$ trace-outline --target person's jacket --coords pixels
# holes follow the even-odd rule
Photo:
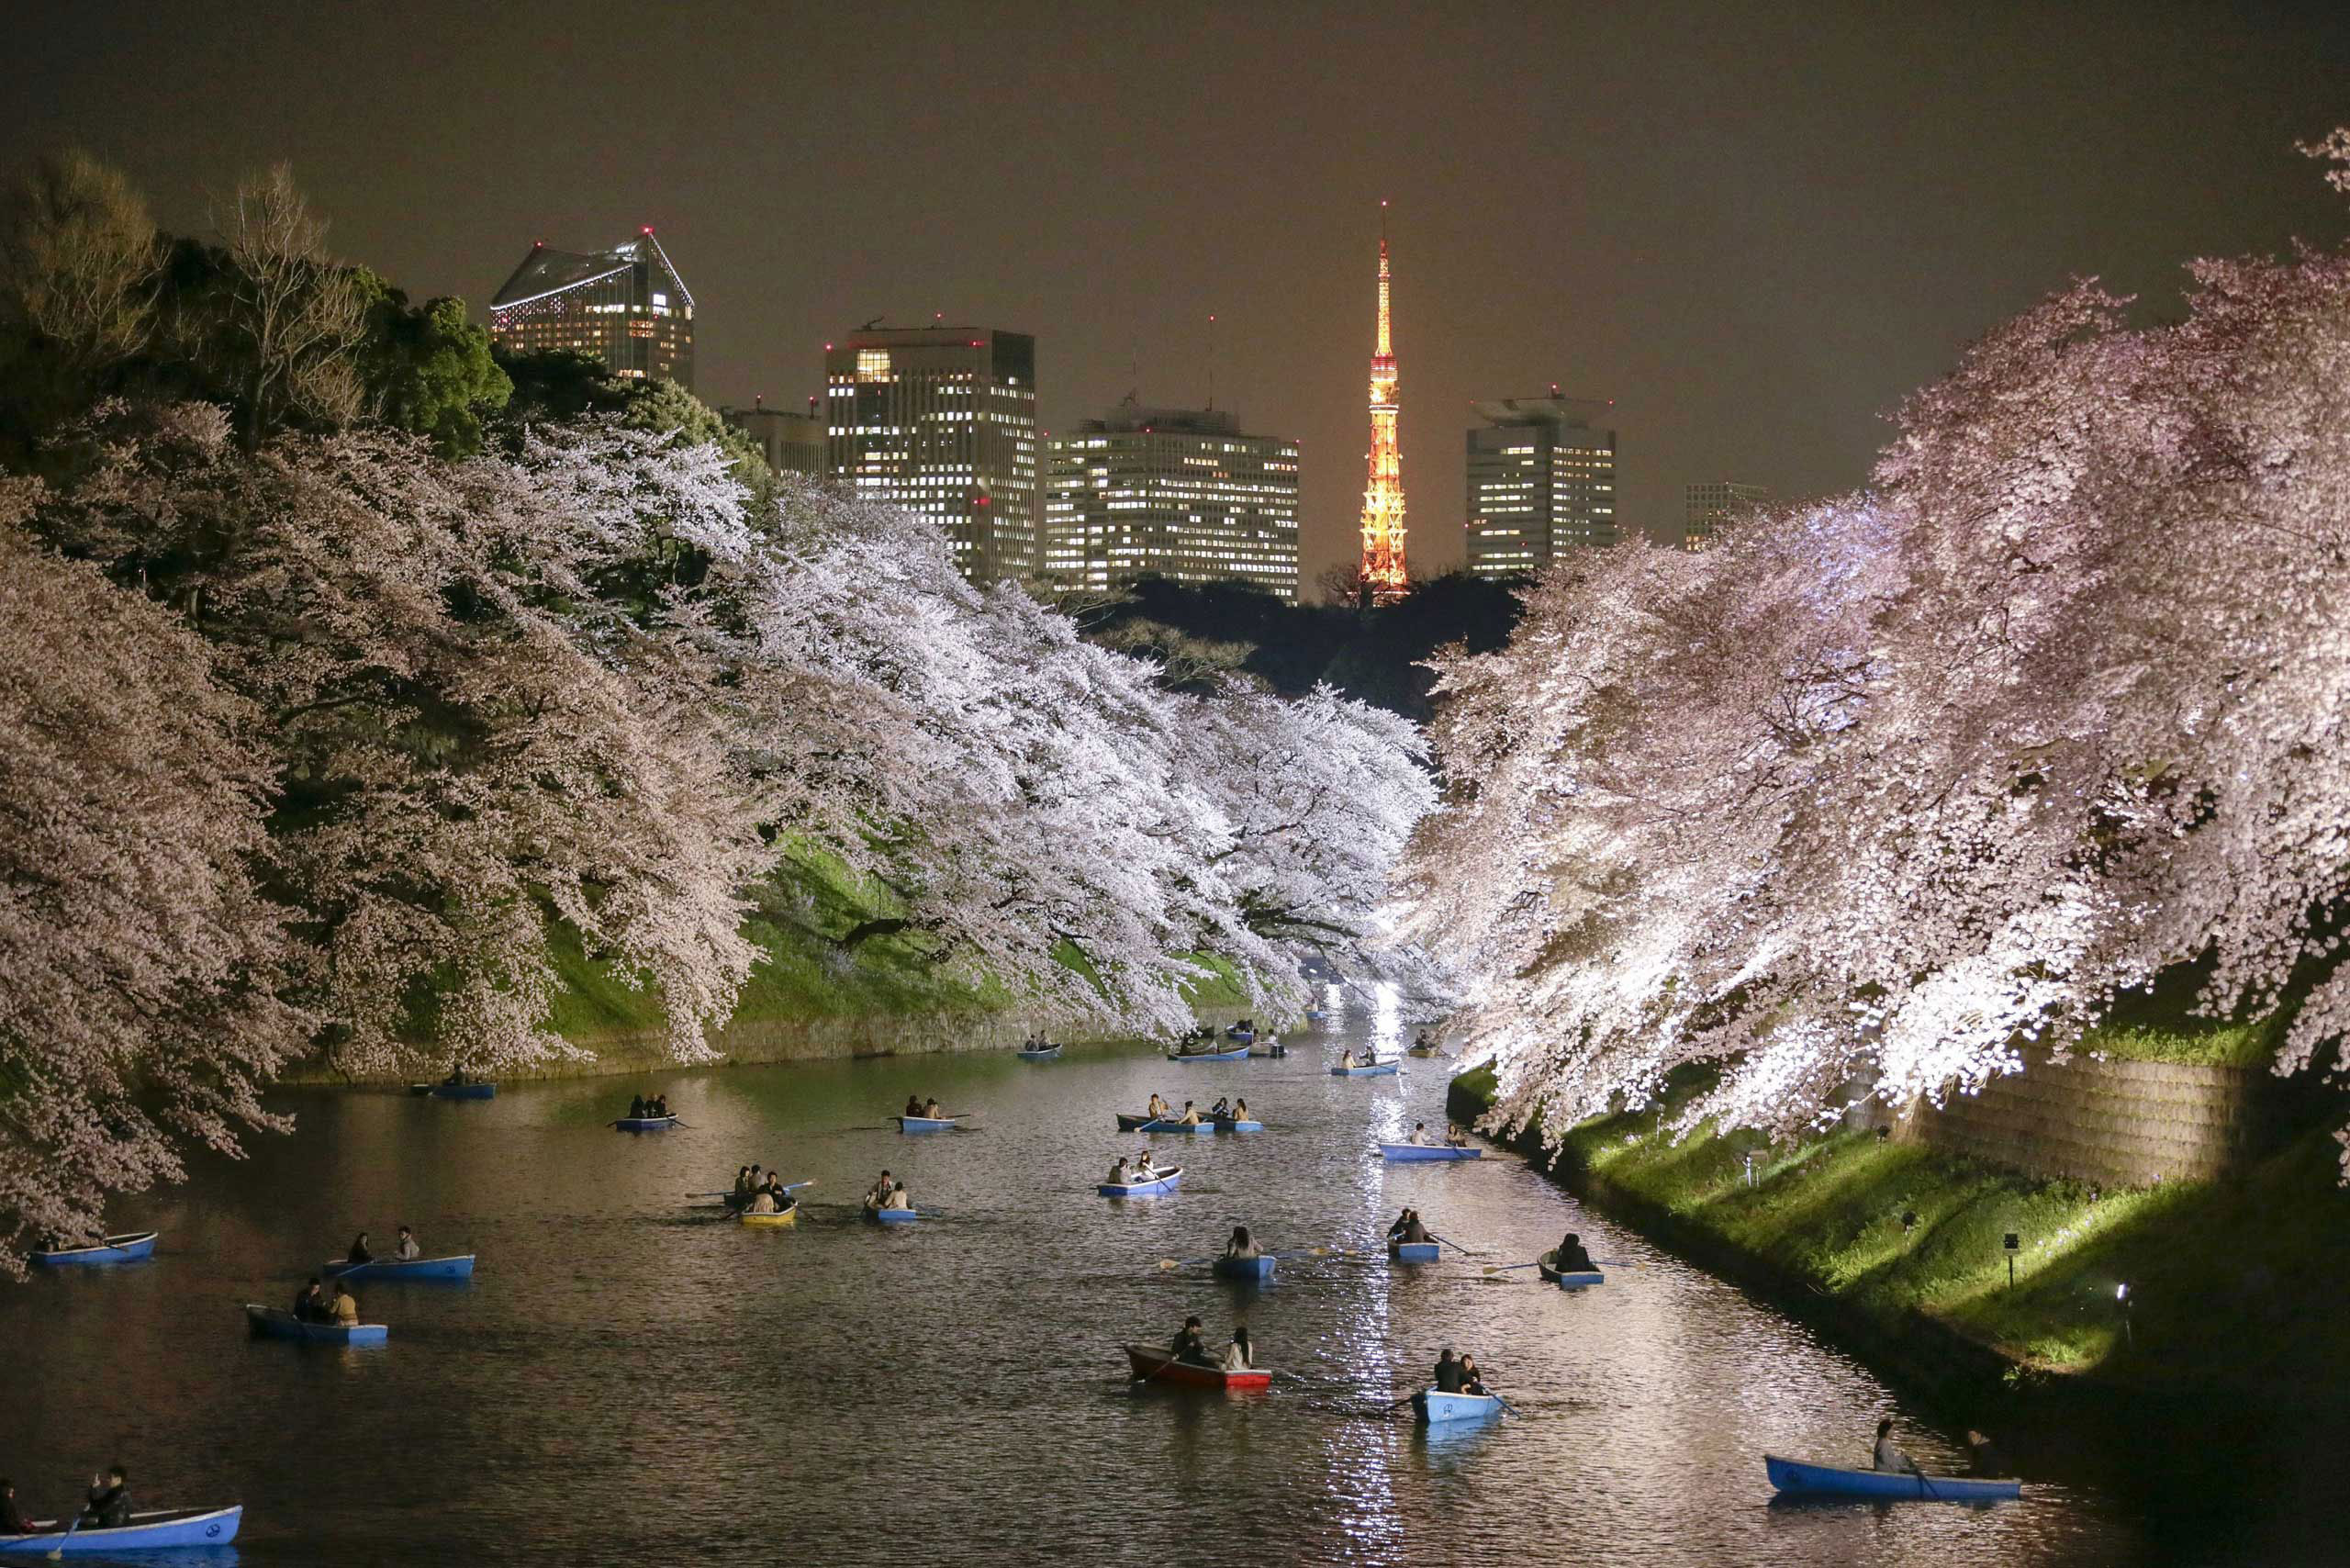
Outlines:
[[[1187,1327],[1177,1335],[1172,1347],[1172,1355],[1178,1361],[1198,1365],[1215,1365],[1206,1351],[1201,1332]]]
[[[297,1321],[321,1321],[328,1316],[327,1304],[320,1290],[317,1287],[306,1286],[294,1301],[291,1311]]]
[[[1919,1469],[1915,1462],[1895,1444],[1889,1433],[1877,1440],[1873,1450],[1873,1465],[1877,1472],[1917,1473]]]
[[[628,1114],[632,1118],[641,1118],[648,1114],[648,1108],[644,1100],[641,1096],[632,1098],[631,1109]]]
[[[354,1265],[365,1264],[373,1260],[373,1254],[365,1246],[354,1242],[349,1252],[346,1261]]]
[[[340,1325],[347,1327],[356,1326],[360,1321],[356,1301],[346,1291],[338,1294],[333,1305],[332,1320]]]
[[[1572,1251],[1562,1246],[1553,1256],[1554,1271],[1563,1273],[1595,1272],[1598,1268],[1591,1259],[1586,1249],[1578,1244]]]
[[[1439,1361],[1435,1369],[1434,1377],[1438,1392],[1451,1394],[1461,1393],[1465,1386],[1466,1379],[1461,1364],[1457,1359],[1448,1358]]]
[[[130,1513],[129,1500],[126,1487],[119,1485],[91,1488],[84,1515],[95,1527],[103,1529],[118,1529],[129,1525]]]
[[[21,1512],[13,1496],[0,1498],[0,1534],[34,1534],[34,1526]]]

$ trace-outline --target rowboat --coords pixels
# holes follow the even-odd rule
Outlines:
[[[1605,1275],[1598,1271],[1561,1272],[1550,1265],[1557,1253],[1553,1250],[1540,1255],[1537,1261],[1538,1271],[1542,1280],[1558,1284],[1562,1290],[1576,1291],[1605,1283]]]
[[[1262,1050],[1251,1050],[1250,1055],[1252,1058],[1262,1059],[1284,1059],[1289,1053],[1285,1044],[1276,1041]]]
[[[1817,1465],[1765,1453],[1769,1480],[1775,1490],[1791,1495],[1862,1497],[1941,1501],[1978,1501],[2020,1498],[2020,1484],[2018,1480],[1938,1476]]]
[[[1265,1128],[1260,1121],[1249,1119],[1226,1118],[1215,1118],[1214,1125],[1217,1132],[1248,1133],[1261,1132]]]
[[[333,1323],[317,1323],[299,1320],[289,1311],[248,1303],[244,1307],[252,1333],[257,1337],[352,1345],[369,1345],[385,1343],[388,1331],[386,1326],[376,1324],[348,1326]]]
[[[1391,1240],[1388,1245],[1388,1252],[1392,1261],[1415,1264],[1438,1261],[1440,1256],[1440,1245],[1434,1241],[1414,1243]]]
[[[1229,1050],[1209,1051],[1186,1053],[1175,1052],[1166,1053],[1169,1061],[1191,1063],[1245,1060],[1250,1054],[1246,1044]]]
[[[912,1223],[920,1217],[919,1211],[912,1208],[881,1208],[867,1203],[864,1208],[865,1217],[869,1221],[884,1224],[901,1224]]]
[[[1423,1059],[1436,1058],[1439,1053],[1436,1047],[1415,1046],[1407,1048],[1404,1054],[1411,1057]]]
[[[1397,1059],[1391,1058],[1383,1061],[1378,1061],[1366,1065],[1332,1067],[1329,1070],[1330,1076],[1357,1077],[1397,1074],[1400,1063]]]
[[[1173,1361],[1170,1352],[1147,1345],[1130,1344],[1125,1347],[1135,1380],[1158,1384],[1172,1384],[1237,1391],[1264,1390],[1270,1387],[1270,1372],[1258,1368],[1234,1372]]]
[[[1236,1025],[1225,1029],[1225,1037],[1232,1040],[1243,1042],[1251,1042],[1256,1038],[1256,1031],[1252,1028],[1246,1028]]]
[[[1061,1056],[1064,1047],[1060,1045],[1051,1045],[1038,1049],[1018,1048],[1013,1053],[1024,1060],[1041,1061],[1057,1058]]]
[[[1268,1253],[1252,1258],[1218,1257],[1212,1261],[1212,1273],[1223,1278],[1258,1282],[1270,1282],[1274,1274],[1275,1258]]]
[[[151,1231],[111,1236],[102,1242],[77,1247],[32,1251],[28,1255],[29,1262],[38,1265],[54,1267],[90,1264],[108,1264],[144,1260],[151,1255],[160,1233]]]
[[[1195,1123],[1186,1124],[1179,1118],[1161,1120],[1152,1124],[1148,1130],[1155,1133],[1189,1134],[1212,1134],[1217,1129],[1213,1118],[1203,1117]]]
[[[1383,1159],[1392,1162],[1462,1160],[1476,1159],[1482,1158],[1482,1148],[1470,1147],[1416,1145],[1408,1143],[1382,1143],[1378,1146]]]
[[[920,1117],[901,1115],[895,1118],[899,1123],[901,1133],[915,1134],[955,1130],[957,1122],[964,1118],[960,1115],[938,1117]]]
[[[1310,1021],[1320,1021],[1326,1015],[1323,1009],[1308,1008],[1304,1011],[1304,1017]]]
[[[498,1089],[494,1082],[471,1082],[460,1084],[434,1083],[412,1083],[409,1090],[412,1095],[449,1099],[487,1100],[495,1097]]]
[[[469,1280],[474,1272],[475,1254],[466,1254],[428,1259],[405,1260],[379,1257],[355,1266],[345,1260],[330,1260],[322,1266],[322,1272],[329,1278],[339,1277],[348,1280],[363,1278],[384,1281],[414,1280]]]
[[[610,1125],[618,1131],[639,1133],[668,1129],[679,1125],[677,1114],[657,1116],[624,1117],[617,1119]]]
[[[1158,1195],[1174,1191],[1183,1171],[1181,1167],[1174,1167],[1159,1172],[1148,1180],[1121,1183],[1103,1182],[1097,1185],[1099,1194],[1107,1197],[1130,1197]]]
[[[1498,1414],[1502,1407],[1501,1400],[1495,1395],[1447,1393],[1431,1387],[1413,1395],[1412,1404],[1417,1422],[1426,1425],[1437,1425],[1453,1422],[1483,1420]]]
[[[132,1513],[132,1522],[120,1527],[62,1529],[60,1520],[35,1520],[36,1533],[0,1535],[0,1552],[10,1555],[61,1552],[71,1555],[226,1546],[235,1539],[241,1523],[241,1505],[224,1507],[169,1509]]]
[[[799,1206],[795,1204],[778,1214],[755,1214],[745,1211],[737,1215],[738,1222],[745,1226],[773,1228],[790,1226],[796,1223]]]
[[[1158,1130],[1162,1124],[1158,1118],[1147,1114],[1121,1114],[1115,1116],[1119,1130],[1125,1131]]]

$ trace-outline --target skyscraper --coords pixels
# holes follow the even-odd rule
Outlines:
[[[1617,431],[1607,426],[1613,408],[1604,401],[1553,397],[1479,401],[1472,406],[1486,424],[1467,431],[1466,502],[1468,568],[1482,577],[1513,577],[1537,571],[1567,548],[1612,545],[1619,537],[1615,498]]]
[[[568,349],[601,359],[613,375],[634,379],[671,379],[690,389],[693,383],[693,299],[648,226],[638,237],[609,251],[588,254],[559,251],[537,242],[490,302],[492,336],[514,353]]]
[[[1774,494],[1766,486],[1724,479],[1686,485],[1683,548],[1700,552],[1712,546],[1723,523],[1744,510],[1769,503]]]
[[[1055,587],[1103,588],[1151,576],[1186,582],[1242,581],[1294,601],[1298,571],[1299,447],[1291,440],[1242,434],[1236,415],[1223,411],[1143,408],[1130,396],[1117,409],[1047,443],[1045,576]]]
[[[975,584],[1028,578],[1039,566],[1043,511],[1036,420],[1035,339],[1030,335],[964,328],[862,330],[826,349],[829,471],[863,498],[908,509],[938,521],[948,535],[958,569]]]
[[[751,409],[726,408],[720,410],[724,421],[745,433],[761,447],[770,468],[778,473],[793,473],[819,478],[829,475],[829,445],[826,424],[814,410],[818,400],[811,398],[809,412],[766,407],[761,399]]]
[[[1376,341],[1370,378],[1371,448],[1368,457],[1368,478],[1361,521],[1362,547],[1361,576],[1376,600],[1393,599],[1408,591],[1409,582],[1405,557],[1404,494],[1399,473],[1397,365],[1391,341],[1391,280],[1382,200],[1377,286]]]

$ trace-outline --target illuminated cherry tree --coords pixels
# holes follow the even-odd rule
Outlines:
[[[1857,1095],[1941,1098],[2023,1067],[2027,1042],[2065,1049],[2121,995],[2192,963],[2205,1011],[2237,1015],[2295,1007],[2278,1071],[2343,1068],[2350,982],[2333,964],[2350,873],[2350,257],[2304,252],[2289,260],[2198,263],[2184,322],[2133,330],[2120,302],[2083,284],[1990,335],[1950,378],[1910,399],[1868,489],[1742,527],[1703,555],[1629,549],[1576,557],[1540,580],[1512,644],[1491,656],[1445,660],[1436,740],[1448,801],[1423,827],[1406,871],[1404,935],[1453,950],[1474,971],[1477,999],[1455,1028],[1500,1066],[1502,1120],[1562,1127],[1611,1103],[1645,1103],[1681,1063],[1721,1063],[1719,1084],[1688,1114],[1777,1130],[1818,1122]]]

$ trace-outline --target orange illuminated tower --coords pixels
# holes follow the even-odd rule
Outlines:
[[[1377,337],[1370,380],[1371,445],[1368,457],[1369,473],[1360,525],[1362,536],[1361,578],[1377,602],[1401,598],[1409,588],[1405,558],[1404,495],[1400,477],[1396,362],[1391,342],[1390,271],[1382,201],[1378,274]]]

